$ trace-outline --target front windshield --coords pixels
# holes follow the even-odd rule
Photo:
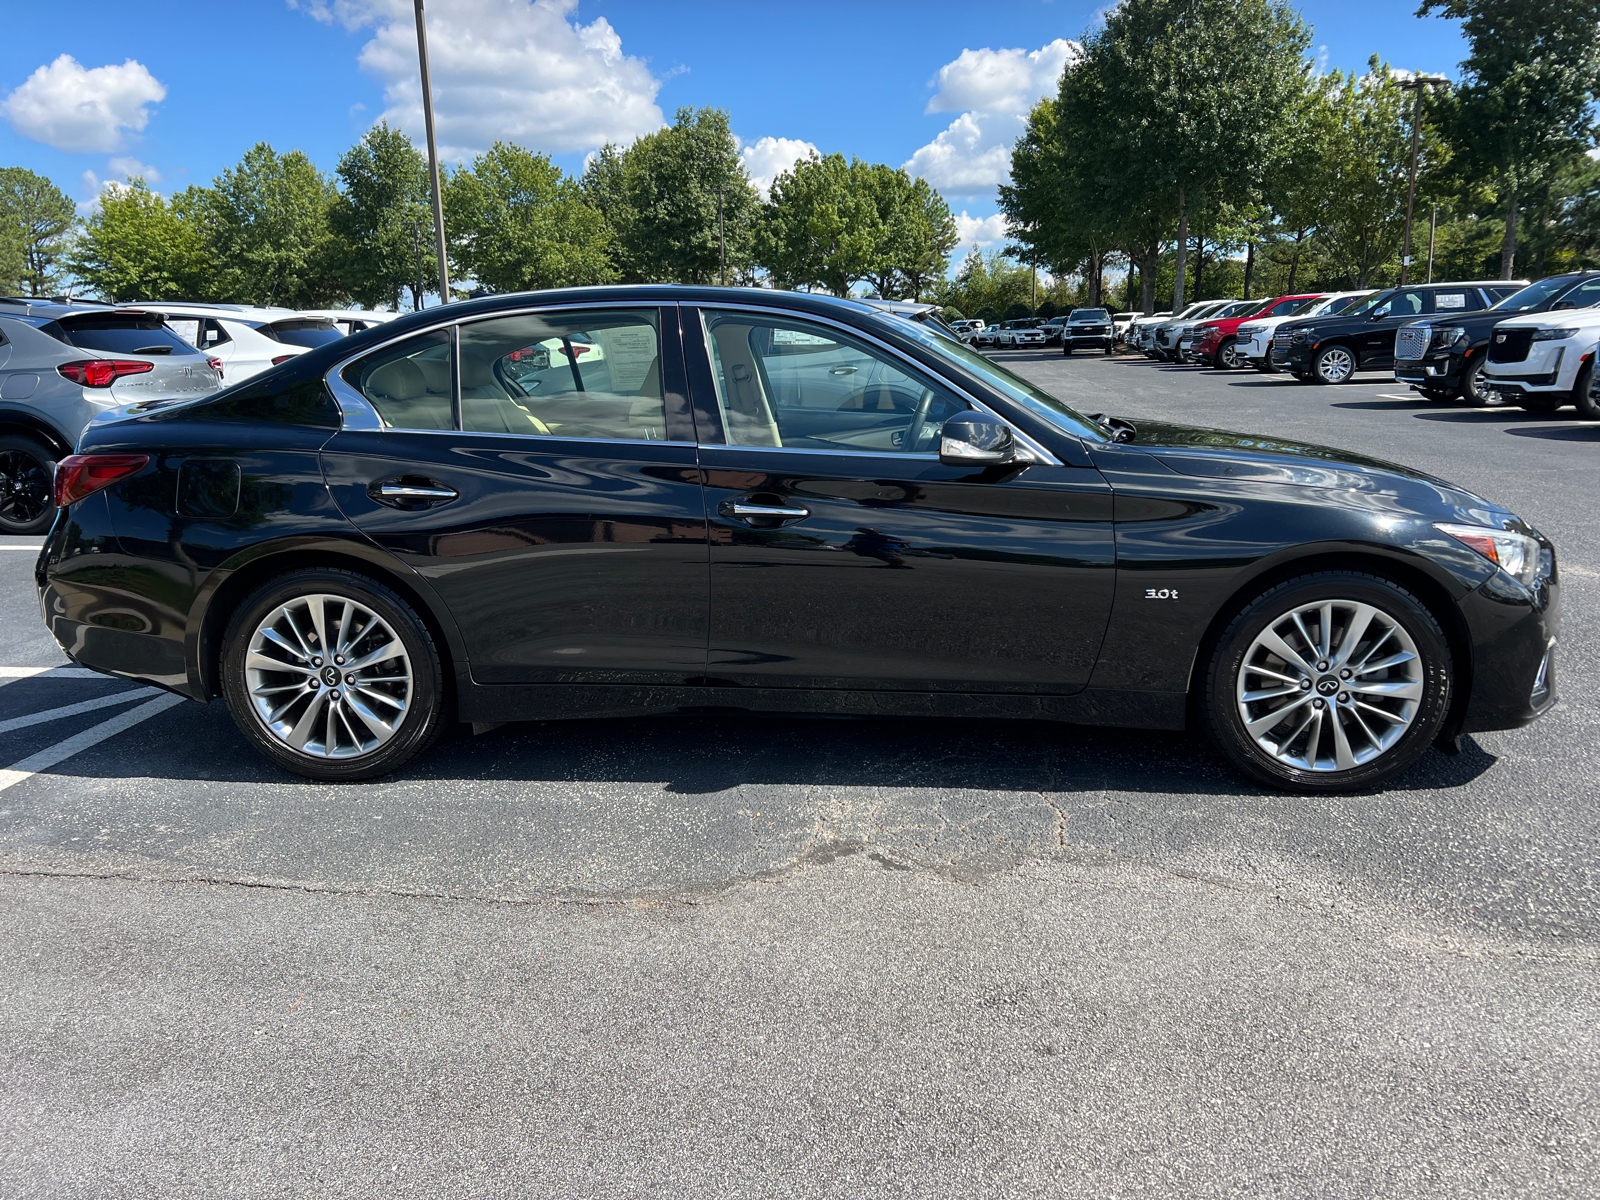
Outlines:
[[[1215,319],[1222,319],[1245,315],[1253,315],[1261,309],[1261,301],[1245,301],[1226,306],[1222,310],[1215,314]]]
[[[1366,296],[1353,299],[1345,306],[1335,311],[1335,315],[1346,316],[1358,315],[1369,310],[1387,298],[1393,293],[1389,290],[1372,293]]]
[[[1076,309],[1071,312],[1069,319],[1074,322],[1083,321],[1104,321],[1109,319],[1108,311],[1103,309]]]
[[[1097,442],[1108,441],[1108,436],[1105,430],[1053,396],[957,340],[943,336],[923,325],[912,325],[909,332],[921,343],[963,374],[970,376],[1024,407],[1056,428],[1071,435]]]
[[[1524,311],[1544,303],[1579,280],[1572,276],[1545,278],[1505,297],[1491,307],[1490,311]]]

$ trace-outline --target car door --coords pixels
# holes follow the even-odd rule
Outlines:
[[[1357,358],[1361,367],[1376,369],[1392,366],[1395,330],[1401,325],[1416,320],[1432,311],[1431,296],[1426,291],[1405,289],[1397,291],[1388,298],[1363,325],[1356,339]]]
[[[937,456],[939,427],[946,418],[972,406],[969,398],[899,355],[892,347],[833,323],[753,309],[684,307],[684,327],[710,530],[711,618],[707,676],[714,683],[743,686],[935,691],[1071,693],[1086,685],[1106,627],[1114,581],[1112,496],[1095,470],[1042,464],[984,469],[941,465]],[[833,380],[851,383],[843,399]]]
[[[709,600],[705,515],[685,388],[675,306],[644,304],[542,309],[481,318],[393,343],[350,363],[334,377],[343,401],[373,410],[372,429],[342,429],[323,450],[325,472],[341,509],[364,533],[426,578],[455,616],[467,644],[473,678],[480,683],[580,683],[683,684],[704,675]]]

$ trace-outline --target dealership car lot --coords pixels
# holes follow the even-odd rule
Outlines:
[[[1358,797],[1286,797],[1244,785],[1195,737],[985,721],[823,720],[710,712],[622,721],[512,726],[453,738],[394,778],[321,786],[280,773],[249,751],[221,705],[176,704],[90,741],[163,697],[72,671],[23,672],[64,663],[37,617],[29,543],[0,551],[0,769],[0,848],[6,1065],[0,1193],[69,1192],[98,1177],[133,1179],[149,1194],[368,1194],[376,1177],[394,1194],[502,1194],[546,1182],[579,1194],[1106,1194],[1144,1190],[1585,1195],[1599,1183],[1594,779],[1600,774],[1600,531],[1591,517],[1600,425],[1504,408],[1442,408],[1382,379],[1314,390],[1287,379],[1028,350],[996,354],[1082,410],[1273,433],[1403,461],[1507,504],[1555,540],[1564,580],[1560,707],[1526,730],[1472,736],[1455,759],[1431,751],[1393,788]],[[83,748],[37,770],[18,769],[75,739]]]

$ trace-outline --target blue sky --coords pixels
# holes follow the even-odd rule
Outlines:
[[[754,176],[764,180],[808,146],[914,168],[944,190],[971,244],[999,240],[993,188],[1027,105],[1050,86],[1073,39],[1088,29],[1101,5],[1081,0],[896,4],[815,2],[800,6],[618,0],[428,0],[442,141],[459,157],[502,135],[552,154],[571,171],[580,170],[587,149],[607,138],[626,141],[686,104],[727,107]],[[77,0],[70,6],[12,3],[0,52],[0,163],[31,167],[87,205],[102,184],[137,169],[155,177],[162,192],[209,180],[258,140],[306,151],[324,170],[384,112],[420,139],[410,0],[232,0],[210,4]],[[1300,7],[1325,65],[1360,70],[1375,52],[1399,67],[1454,75],[1465,48],[1456,23],[1415,17],[1413,0],[1315,0]]]

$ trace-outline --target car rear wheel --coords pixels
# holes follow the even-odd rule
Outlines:
[[[56,455],[44,442],[26,435],[0,435],[0,535],[31,536],[46,533],[54,519],[53,483]]]
[[[291,572],[260,587],[235,612],[223,641],[223,691],[231,714],[243,734],[270,759],[287,770],[318,780],[357,780],[392,772],[429,745],[440,732],[445,689],[441,658],[428,629],[405,599],[380,583],[341,569],[318,568]]]
[[[1204,685],[1203,716],[1211,741],[1237,768],[1275,787],[1306,792],[1339,792],[1373,787],[1414,763],[1434,741],[1449,709],[1454,667],[1447,641],[1432,614],[1411,592],[1387,579],[1359,572],[1321,572],[1286,581],[1244,605],[1225,629],[1211,657]]]
[[[1344,346],[1335,344],[1325,347],[1319,351],[1313,363],[1312,378],[1318,383],[1332,385],[1342,384],[1349,381],[1354,375],[1356,368],[1355,358],[1351,350]]]

